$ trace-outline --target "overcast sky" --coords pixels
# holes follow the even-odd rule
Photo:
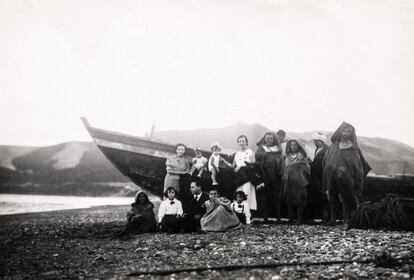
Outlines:
[[[352,0],[190,0],[186,1],[164,0],[128,1],[52,0],[48,1],[0,0],[0,144],[31,145],[46,145],[75,140],[91,140],[78,118],[85,115],[94,126],[142,136],[154,122],[158,130],[183,129],[224,126],[238,122],[259,123],[273,129],[283,128],[288,131],[335,130],[344,119],[354,125],[359,135],[391,138],[414,146],[414,1]]]

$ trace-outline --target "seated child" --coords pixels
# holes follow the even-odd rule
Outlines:
[[[247,198],[246,194],[242,191],[237,191],[235,194],[235,199],[236,199],[231,205],[232,208],[236,214],[242,224],[249,224],[252,222],[250,221],[251,215],[249,206],[247,202]]]
[[[127,233],[132,233],[137,234],[151,232],[156,230],[156,220],[155,215],[153,210],[154,206],[152,202],[150,202],[148,197],[143,191],[138,191],[135,197],[135,202],[131,204],[131,210],[127,212],[127,225],[125,231]]]
[[[190,171],[190,174],[193,175],[196,170],[197,172],[197,177],[202,177],[203,172],[205,169],[208,161],[207,158],[204,157],[200,148],[196,148],[194,149],[195,153],[195,156],[192,161],[193,164]]]
[[[182,203],[174,197],[179,194],[177,192],[173,187],[168,187],[164,194],[167,198],[161,202],[159,209],[158,215],[158,219],[160,230],[165,232],[172,233],[176,233],[180,231],[181,227],[183,211]]]
[[[240,222],[235,213],[231,208],[230,201],[225,198],[218,198],[218,190],[213,188],[209,193],[209,200],[204,203],[206,208],[206,212],[203,216],[200,221],[201,226],[201,230],[206,231],[213,231],[213,232],[230,230],[239,228],[241,226]]]
[[[208,168],[211,173],[211,178],[213,182],[213,185],[218,185],[217,178],[217,173],[219,172],[219,168],[220,162],[224,162],[227,166],[232,167],[232,165],[225,160],[226,159],[221,158],[220,154],[221,150],[221,146],[217,143],[213,143],[211,146],[212,155],[210,157],[208,163]]]

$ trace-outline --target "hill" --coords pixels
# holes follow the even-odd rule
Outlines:
[[[38,147],[20,146],[6,145],[2,145],[4,146],[0,146],[0,166],[8,168],[14,170],[15,168],[12,162],[13,159],[18,157],[29,153],[39,148]]]
[[[80,195],[122,195],[127,194],[132,195],[137,188],[111,164],[93,142],[70,142],[44,147],[6,146],[0,146],[0,192],[38,193]],[[258,124],[251,124],[239,123],[234,125],[220,128],[189,130],[163,131],[156,133],[154,137],[173,144],[181,142],[191,147],[200,147],[208,150],[212,142],[219,141],[224,148],[224,152],[231,153],[237,149],[236,138],[241,134],[245,134],[250,141],[249,146],[255,150],[257,142],[270,129]],[[377,174],[390,175],[400,173],[414,173],[414,148],[397,141],[381,138],[358,137],[359,144],[367,160],[373,168],[373,173]],[[314,149],[312,138],[312,132],[297,133],[287,132],[288,138],[301,138],[306,144],[306,148],[312,157]],[[332,134],[327,132],[329,138]]]
[[[8,162],[4,161],[0,167],[0,192],[7,193],[57,194],[68,195],[84,195],[89,196],[112,195],[133,195],[137,189],[130,181],[127,177],[123,176],[104,156],[94,143],[90,142],[69,142],[56,145],[37,148],[28,151],[25,146],[20,153],[16,152],[16,154],[21,154]],[[14,151],[18,150],[18,146],[13,146]],[[6,150],[4,145],[0,150],[2,151]]]
[[[234,152],[238,147],[236,141],[237,137],[241,134],[245,134],[250,141],[249,145],[252,149],[256,149],[256,142],[260,140],[264,133],[271,130],[261,125],[257,124],[250,125],[243,123],[233,125],[220,128],[189,130],[162,131],[155,133],[155,137],[171,143],[177,143],[181,142],[191,147],[200,147],[208,150],[212,142],[219,141],[227,153]],[[388,139],[380,138],[374,138],[359,136],[358,143],[366,158],[372,167],[372,172],[376,174],[389,175],[400,173],[414,173],[414,148],[400,142]],[[312,136],[313,132],[295,133],[297,132],[287,132],[288,139],[301,139],[305,141],[307,150],[312,158],[315,148],[313,144]],[[325,132],[330,140],[332,132]]]
[[[246,135],[250,142],[249,145],[253,147],[258,140],[263,136],[265,132],[270,131],[265,127],[258,124],[254,124],[250,125],[245,123],[240,123],[233,125],[220,128],[185,130],[163,131],[155,133],[154,137],[172,143],[183,143],[191,147],[200,147],[209,151],[211,143],[218,141],[222,145],[225,150],[224,152],[233,152],[237,150],[238,146],[236,141],[238,136],[242,134]]]

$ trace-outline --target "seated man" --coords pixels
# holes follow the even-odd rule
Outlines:
[[[191,182],[190,189],[192,196],[189,202],[189,206],[184,216],[184,228],[186,232],[194,232],[200,229],[200,221],[201,217],[205,214],[206,210],[203,206],[205,202],[209,199],[208,195],[207,195],[201,191],[200,180],[196,180]]]

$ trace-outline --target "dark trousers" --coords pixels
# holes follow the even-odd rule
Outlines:
[[[237,213],[236,211],[236,214],[239,220],[242,224],[246,224],[246,217],[244,213]]]
[[[182,219],[182,227],[183,231],[188,233],[192,232],[196,232],[201,229],[200,223],[200,219],[196,219],[192,216],[187,216]]]
[[[173,233],[179,233],[183,227],[183,218],[179,217],[178,217],[175,215],[165,215],[162,219],[161,223],[160,224],[160,230],[164,232]]]

